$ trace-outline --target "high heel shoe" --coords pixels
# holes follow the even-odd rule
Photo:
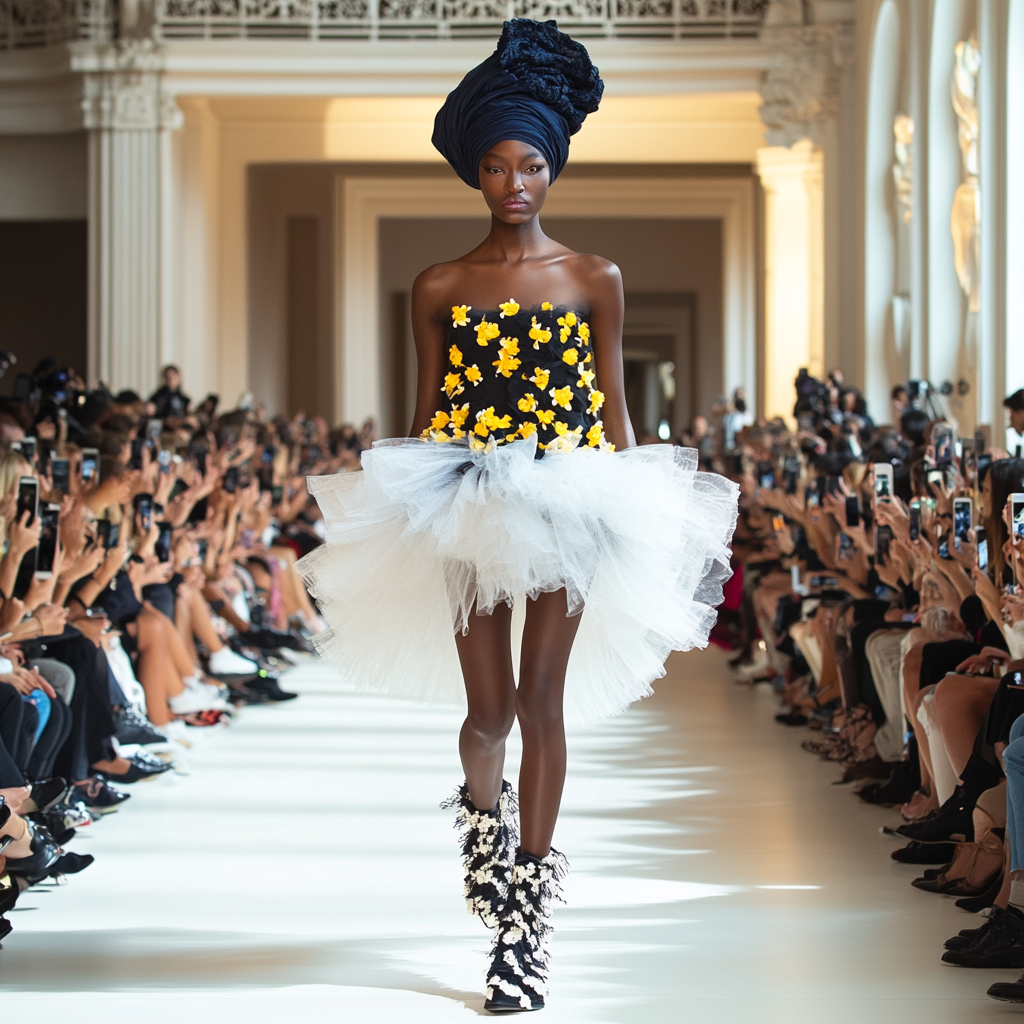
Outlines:
[[[23,804],[21,813],[45,812],[51,809],[63,800],[67,795],[70,787],[67,781],[59,776],[46,780],[38,781],[32,784],[29,798]]]

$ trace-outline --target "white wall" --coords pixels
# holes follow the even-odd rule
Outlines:
[[[0,135],[0,220],[64,220],[85,219],[87,215],[87,138],[85,132],[63,135]]]

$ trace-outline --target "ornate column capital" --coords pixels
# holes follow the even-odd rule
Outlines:
[[[183,125],[183,114],[177,105],[175,97],[163,88],[162,75],[164,64],[162,51],[152,39],[126,39],[78,50],[72,61],[76,69],[85,72],[82,105],[84,127],[88,129],[129,130],[176,130]]]
[[[837,115],[841,74],[852,60],[854,46],[853,23],[847,20],[811,22],[802,0],[773,0],[760,35],[761,41],[773,55],[761,91],[763,102],[759,113],[766,128],[766,140],[769,146],[790,146],[803,138],[821,145],[823,123]]]

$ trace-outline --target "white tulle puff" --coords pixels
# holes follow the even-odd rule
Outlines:
[[[302,559],[298,566],[331,629],[315,639],[318,650],[337,670],[360,686],[423,702],[464,704],[465,697],[453,633],[466,629],[476,611],[490,612],[502,602],[514,605],[520,625],[526,597],[566,588],[571,612],[584,610],[568,667],[565,692],[566,719],[578,723],[616,713],[650,692],[669,652],[706,646],[730,571],[728,545],[736,522],[737,488],[720,476],[696,472],[696,451],[667,445],[642,446],[614,453],[585,448],[535,458],[536,436],[484,452],[457,445],[406,439],[381,441],[362,456],[363,472],[310,478],[309,485],[324,515],[328,542]]]

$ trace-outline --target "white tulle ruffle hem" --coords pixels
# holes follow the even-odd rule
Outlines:
[[[309,485],[323,513],[328,541],[298,564],[331,629],[315,639],[318,650],[342,674],[360,686],[423,702],[464,704],[465,698],[453,632],[465,629],[476,611],[490,612],[500,603],[514,604],[521,623],[525,597],[566,588],[571,612],[585,609],[568,666],[565,693],[566,718],[577,723],[613,714],[650,692],[669,652],[706,646],[730,571],[728,546],[736,520],[737,488],[720,476],[696,472],[696,451],[667,445],[644,446],[613,453],[583,447],[571,452],[549,451],[535,460],[536,439],[525,439],[484,452],[457,445],[406,439],[381,441],[362,456],[363,472],[310,478]]]

